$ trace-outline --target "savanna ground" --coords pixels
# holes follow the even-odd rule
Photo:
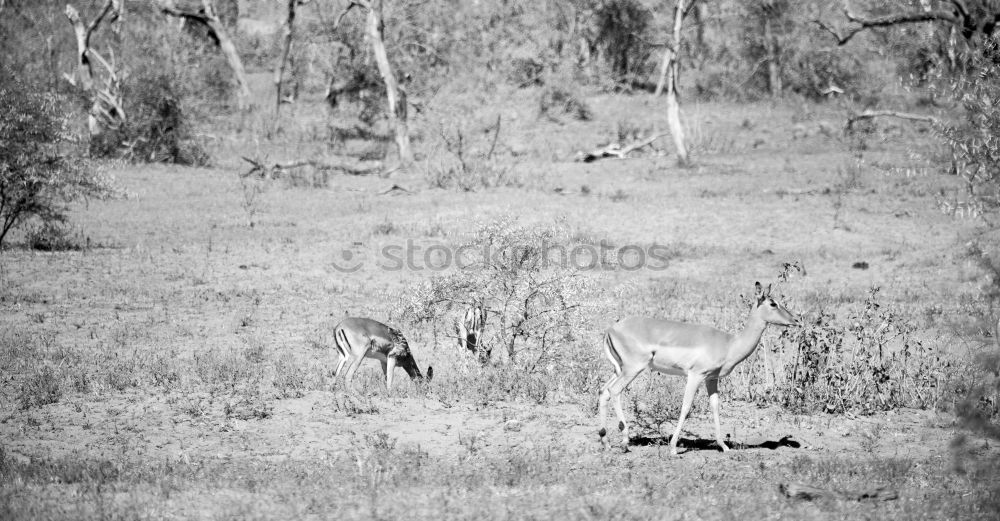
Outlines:
[[[315,104],[291,105],[276,125],[261,111],[240,121],[217,122],[205,139],[217,161],[212,168],[119,165],[111,169],[129,197],[80,205],[73,215],[80,251],[39,252],[15,246],[0,254],[0,444],[0,517],[7,519],[151,518],[622,519],[844,519],[995,519],[1000,504],[998,452],[989,441],[957,429],[953,409],[972,373],[966,365],[991,327],[976,320],[980,273],[965,255],[967,242],[980,231],[974,222],[940,212],[937,196],[951,181],[926,165],[931,139],[916,126],[880,124],[858,138],[842,137],[843,112],[832,104],[687,104],[685,109],[697,166],[677,169],[665,139],[636,159],[575,163],[575,152],[611,140],[622,126],[664,128],[661,101],[646,95],[589,97],[593,120],[555,122],[537,116],[537,93],[527,88],[478,110],[488,122],[502,113],[502,167],[491,186],[468,191],[432,187],[433,154],[416,168],[389,177],[331,175],[323,181],[243,179],[242,154],[280,159],[308,157],[323,150],[326,116]],[[812,322],[826,312],[834,329],[849,329],[876,285],[878,304],[919,341],[938,383],[907,406],[864,414],[855,408],[825,413],[821,403],[791,409],[767,398],[779,364],[795,349],[790,334],[768,329],[757,354],[723,384],[723,429],[735,449],[725,455],[715,448],[704,391],[700,391],[676,458],[665,448],[678,411],[683,378],[641,376],[626,393],[627,413],[636,423],[631,451],[600,450],[595,398],[612,371],[600,351],[600,331],[631,313],[670,317],[738,330],[755,280],[772,284],[785,306]],[[406,322],[398,310],[417,284],[435,274],[429,269],[382,270],[377,252],[385,245],[462,245],[485,223],[512,218],[520,225],[558,228],[569,244],[666,245],[671,255],[666,270],[586,270],[589,314],[582,329],[528,376],[499,365],[483,369],[448,336],[453,324]],[[374,317],[401,326],[422,369],[432,364],[436,378],[418,386],[398,373],[395,388],[386,393],[376,362],[366,362],[357,379],[363,398],[350,398],[333,379],[332,326],[345,315]],[[896,490],[899,498],[889,501],[793,500],[778,492],[780,483],[802,483],[838,491]],[[346,248],[364,263],[353,274],[336,270]],[[784,264],[798,261],[804,269],[779,280]],[[265,126],[272,137],[255,146],[251,134]],[[395,183],[410,191],[383,193]]]

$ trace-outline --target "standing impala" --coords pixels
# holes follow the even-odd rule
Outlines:
[[[670,445],[671,453],[677,455],[677,445],[684,421],[689,412],[698,387],[704,382],[709,398],[709,402],[714,418],[716,439],[723,452],[730,450],[722,439],[719,411],[718,380],[730,374],[735,366],[750,356],[756,349],[767,324],[787,326],[799,324],[794,316],[770,297],[770,285],[765,292],[758,281],[755,285],[756,299],[742,333],[732,335],[710,326],[691,324],[655,318],[633,317],[618,322],[606,332],[604,345],[605,353],[613,365],[616,374],[603,387],[599,402],[600,437],[603,444],[607,444],[605,426],[608,400],[613,398],[626,451],[629,440],[628,428],[622,408],[622,393],[637,376],[648,368],[661,373],[688,376],[681,410]]]
[[[399,331],[374,320],[363,318],[346,318],[337,325],[334,330],[335,345],[340,354],[341,358],[334,375],[336,379],[347,364],[346,383],[348,389],[353,390],[353,377],[365,357],[376,359],[380,362],[386,380],[387,390],[391,388],[394,368],[398,365],[414,380],[423,380],[424,378],[415,361],[406,340]],[[432,367],[427,368],[427,381],[433,377]]]

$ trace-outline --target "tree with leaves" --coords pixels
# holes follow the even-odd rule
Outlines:
[[[35,86],[24,84],[7,71],[0,71],[0,246],[11,230],[35,217],[47,222],[65,222],[69,203],[83,197],[105,198],[115,194],[115,190],[109,180],[98,173],[79,155],[73,153],[74,143],[68,130],[66,116],[61,108],[63,104],[53,95],[41,91]]]

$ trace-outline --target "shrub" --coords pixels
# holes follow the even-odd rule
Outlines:
[[[44,222],[65,222],[69,203],[83,197],[110,197],[116,193],[110,180],[99,173],[79,155],[75,153],[75,143],[68,131],[68,119],[62,109],[63,101],[35,85],[22,83],[6,70],[0,72],[0,246],[9,231],[36,216]]]
[[[952,171],[964,180],[970,201],[980,213],[994,214],[1000,207],[1000,128],[1000,84],[996,80],[1000,72],[1000,47],[995,43],[988,43],[980,50],[970,50],[962,55],[963,66],[957,70],[949,71],[940,63],[933,74],[932,92],[939,93],[965,109],[964,119],[956,123],[941,122],[935,126],[937,134],[952,150]]]
[[[445,96],[439,96],[428,109],[427,123],[431,128],[431,135],[425,144],[427,158],[419,165],[428,183],[435,188],[453,188],[465,191],[474,191],[479,189],[508,186],[521,186],[521,180],[501,156],[506,148],[501,137],[503,130],[503,122],[501,116],[485,116],[473,104],[483,100],[464,97],[457,103],[449,103]]]
[[[573,119],[584,121],[588,121],[593,118],[592,110],[583,98],[581,93],[570,89],[565,86],[548,84],[542,91],[539,100],[539,115],[544,116],[554,121],[559,121],[560,115],[566,115]]]
[[[560,266],[558,260],[550,258],[552,247],[557,247],[566,240],[556,228],[520,226],[512,218],[502,218],[481,227],[466,251],[482,252],[482,259],[463,266],[454,274],[433,278],[409,293],[409,300],[403,303],[401,315],[414,322],[439,321],[456,309],[462,312],[473,302],[481,303],[488,315],[487,325],[480,346],[485,352],[485,359],[490,359],[493,349],[498,348],[505,352],[507,363],[520,363],[529,373],[541,369],[548,361],[558,357],[557,346],[573,342],[581,331],[586,331],[584,313],[589,304],[586,293],[593,282],[580,271],[566,266]],[[465,263],[471,259],[456,259],[456,263]]]
[[[597,39],[597,43],[605,49],[605,54],[614,75],[616,81],[631,84],[635,78],[643,77],[649,72],[646,67],[646,60],[653,48],[645,41],[646,32],[654,20],[653,13],[641,3],[635,0],[613,0],[602,4],[595,12]]]
[[[209,163],[209,155],[193,139],[188,117],[183,107],[183,97],[178,78],[169,72],[144,68],[129,76],[124,91],[126,110],[129,116],[125,123],[115,129],[110,129],[92,138],[90,152],[95,157],[116,157],[135,162],[164,162],[188,165],[205,165]]]
[[[71,231],[65,224],[57,222],[47,221],[37,226],[27,230],[25,234],[27,246],[34,250],[45,251],[73,251],[82,249],[81,241],[78,233],[74,235]]]
[[[866,414],[905,406],[923,408],[934,405],[939,395],[939,382],[941,378],[940,359],[927,347],[914,337],[915,326],[894,312],[883,309],[878,300],[879,287],[872,287],[861,308],[848,315],[846,328],[832,326],[833,315],[822,312],[799,328],[782,333],[796,349],[790,360],[785,360],[779,382],[772,397],[792,410],[807,410],[813,407],[830,412],[854,411]]]
[[[62,395],[62,391],[58,375],[50,365],[43,365],[27,376],[21,385],[17,398],[18,403],[20,408],[25,410],[58,402]]]

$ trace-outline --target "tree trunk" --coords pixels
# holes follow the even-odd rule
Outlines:
[[[666,89],[667,105],[667,118],[670,131],[676,149],[678,165],[687,166],[690,161],[685,144],[683,128],[680,117],[680,106],[677,94],[677,86],[679,71],[679,51],[681,47],[681,32],[684,13],[684,0],[677,0],[674,11],[674,21],[672,43],[665,51],[661,69],[661,78],[656,90],[657,94],[663,91],[664,85]]]
[[[382,16],[382,0],[371,0],[367,14],[367,30],[377,64],[385,85],[388,104],[388,112],[391,126],[393,127],[400,165],[408,165],[412,159],[406,117],[406,102],[405,97],[400,90],[388,59],[384,41],[384,24]]]
[[[75,33],[77,48],[75,81],[70,78],[71,82],[76,84],[87,93],[91,100],[91,107],[88,114],[88,132],[93,137],[102,133],[106,122],[111,123],[116,120],[124,120],[124,112],[121,106],[120,93],[117,77],[113,67],[106,62],[91,48],[89,43],[92,35],[99,27],[106,16],[111,15],[111,23],[117,21],[122,9],[120,0],[107,0],[98,16],[86,27],[77,10],[70,4],[66,5],[65,14]],[[96,87],[91,56],[107,68],[107,88],[102,91]],[[109,108],[104,108],[105,103]]]
[[[298,0],[287,0],[287,15],[285,23],[283,27],[283,47],[279,59],[279,63],[275,73],[275,91],[276,89],[275,109],[276,117],[280,112],[280,108],[282,101],[282,84],[285,67],[289,56],[292,44],[293,38],[295,11],[296,5]]]
[[[773,30],[771,18],[766,13],[763,19],[763,35],[768,67],[768,82],[769,92],[771,96],[776,97],[780,95],[782,90],[782,86],[778,54],[778,45]]]

